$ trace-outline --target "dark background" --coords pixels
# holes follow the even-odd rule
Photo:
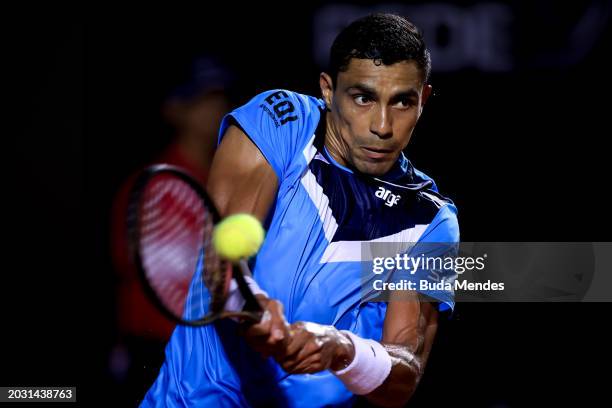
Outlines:
[[[108,354],[115,337],[114,280],[109,253],[110,202],[124,178],[162,149],[170,136],[159,112],[164,97],[181,79],[191,59],[202,52],[218,52],[228,60],[241,79],[233,104],[241,104],[260,91],[278,87],[318,95],[318,66],[313,55],[315,31],[325,4],[237,6],[160,10],[93,10],[71,17],[59,10],[26,10],[5,16],[4,48],[5,114],[3,130],[6,196],[2,297],[3,331],[0,385],[77,385],[79,401],[85,405],[113,398],[115,385],[108,371]],[[431,81],[436,93],[426,108],[407,153],[416,166],[434,178],[442,192],[454,199],[459,211],[462,241],[609,241],[607,210],[610,65],[608,54],[611,44],[611,3],[593,1],[567,5],[541,0],[533,2],[494,3],[466,2],[443,3],[460,15],[478,15],[485,4],[505,9],[506,66],[484,65],[469,60],[437,70],[435,53]],[[611,337],[605,330],[612,309],[609,304],[568,304],[499,303],[495,304],[459,304],[454,318],[443,325],[414,405],[523,406],[578,403],[591,405],[604,390]],[[457,26],[440,22],[424,34],[441,49],[457,40]],[[363,2],[358,6],[340,2],[361,15],[376,9]],[[408,3],[427,14],[426,3]],[[459,26],[473,24],[466,18]]]

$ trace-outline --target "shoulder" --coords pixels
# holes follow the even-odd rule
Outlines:
[[[422,237],[425,238],[429,235],[429,239],[437,240],[440,242],[457,242],[459,238],[458,210],[454,202],[450,198],[439,191],[434,179],[423,172],[414,168],[413,173],[414,181],[423,187],[416,192],[419,203],[423,210],[428,213],[431,220],[428,228]]]
[[[423,234],[422,239],[431,242],[459,242],[459,232],[458,211],[453,201],[430,189],[427,189],[419,192],[422,204],[429,207],[430,214],[434,215],[427,229]]]
[[[280,180],[283,180],[295,158],[313,136],[320,119],[324,105],[323,101],[314,97],[283,89],[276,89],[259,93],[248,102],[229,113],[222,121],[219,134],[219,143],[230,124],[236,124],[253,142],[272,166]]]
[[[244,118],[251,116],[267,115],[270,122],[278,129],[282,127],[291,128],[309,121],[314,114],[318,123],[320,114],[320,110],[324,105],[322,100],[314,97],[283,89],[276,89],[263,92],[257,95],[244,105],[231,113]]]

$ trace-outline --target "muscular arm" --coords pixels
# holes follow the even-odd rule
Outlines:
[[[433,303],[420,301],[417,293],[412,293],[410,299],[394,300],[389,302],[384,323],[382,343],[392,359],[392,369],[386,380],[377,388],[365,397],[370,401],[380,406],[403,406],[412,396],[420,380],[436,334],[438,313]]]
[[[227,130],[215,155],[211,167],[207,185],[207,190],[222,216],[243,212],[251,213],[262,221],[266,218],[273,202],[278,188],[278,179],[273,169],[256,146],[238,126],[230,125]]]
[[[433,304],[424,302],[415,291],[408,294],[402,294],[402,299],[392,298],[388,305],[383,328],[382,344],[391,358],[391,371],[382,384],[364,397],[376,405],[391,407],[402,407],[412,396],[420,380],[436,333],[438,313]],[[286,355],[279,360],[285,370],[292,373],[314,373],[327,369],[338,371],[348,366],[355,357],[355,348],[349,337],[332,326],[327,326],[309,322],[297,322],[291,325],[292,334]]]
[[[227,130],[215,154],[211,167],[207,185],[208,192],[222,217],[237,213],[248,213],[252,214],[262,221],[266,218],[277,193],[278,185],[278,179],[273,169],[258,148],[238,126],[230,125]],[[249,326],[244,334],[248,343],[256,350],[265,355],[273,354],[284,349],[284,340],[287,330],[287,324],[284,317],[282,304],[263,295],[257,295],[258,300],[266,312],[260,323]]]

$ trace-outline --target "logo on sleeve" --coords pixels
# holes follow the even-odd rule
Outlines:
[[[399,195],[394,194],[389,190],[388,190],[381,186],[378,189],[375,193],[376,197],[385,201],[385,205],[392,207],[397,204],[401,198],[401,196]]]
[[[298,115],[291,115],[295,111],[295,107],[292,102],[288,99],[289,97],[287,93],[281,90],[273,93],[266,97],[265,100],[268,105],[272,107],[274,114],[266,105],[262,104],[259,106],[264,109],[273,119],[276,127],[280,126],[298,119]]]

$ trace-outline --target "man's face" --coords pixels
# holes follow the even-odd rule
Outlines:
[[[326,137],[326,146],[334,158],[342,164],[350,165],[363,173],[373,175],[382,175],[388,172],[410,140],[412,133],[421,113],[422,107],[430,93],[431,89],[429,85],[423,86],[421,73],[414,61],[405,61],[389,65],[376,65],[373,60],[352,58],[349,63],[347,71],[338,73],[336,86],[326,86],[326,82],[331,83],[331,78],[323,73],[321,77],[321,86],[324,97],[331,111],[328,117],[328,127]]]

